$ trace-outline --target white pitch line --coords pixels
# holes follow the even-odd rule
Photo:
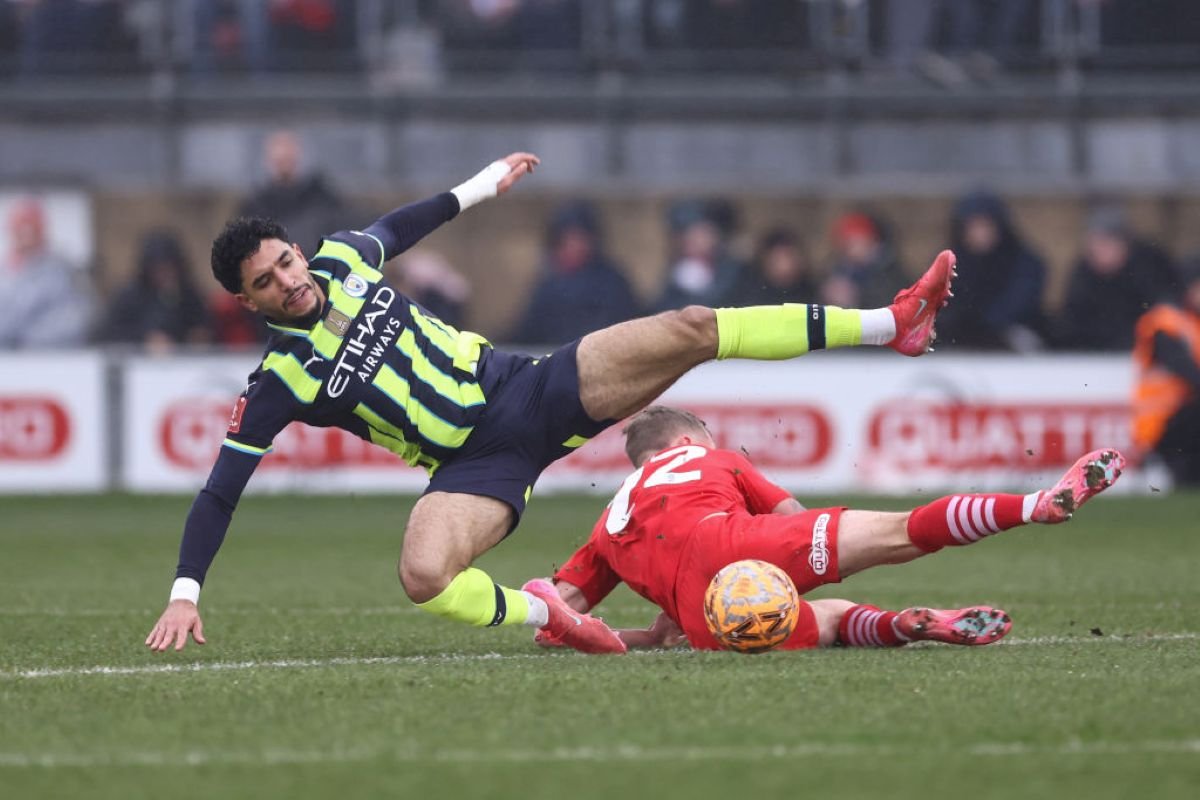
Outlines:
[[[119,676],[269,669],[307,669],[346,666],[436,664],[461,662],[522,660],[545,658],[550,654],[531,652],[514,654],[444,654],[374,657],[338,657],[326,659],[285,659],[258,661],[220,662],[194,662],[183,664],[164,664],[51,668],[40,668],[12,671],[0,671],[0,680],[53,678],[76,676]],[[1139,636],[1069,637],[1039,637],[1001,641],[989,647],[1034,645],[1051,646],[1074,644],[1138,644],[1154,642],[1187,641],[1200,639],[1200,633],[1172,633]],[[661,650],[634,652],[632,656],[692,655],[694,651],[682,648],[668,651]],[[578,656],[568,652],[567,657]],[[929,647],[939,646],[930,642]]]
[[[232,607],[206,606],[206,616],[218,617],[223,615],[252,616],[370,616],[415,615],[429,616],[427,612],[411,605],[345,607],[292,607],[238,606]],[[144,616],[149,619],[155,619],[161,612],[161,607],[149,608],[123,608],[119,609],[87,608],[76,609],[64,608],[0,608],[0,618],[9,617],[25,618],[44,617],[113,617]],[[606,614],[620,613],[649,612],[649,607],[630,607],[604,608]]]
[[[733,745],[722,746],[698,745],[647,747],[636,745],[562,747],[543,749],[476,749],[432,750],[416,748],[378,749],[289,750],[271,747],[260,752],[211,750],[114,752],[110,753],[40,753],[0,752],[0,768],[194,767],[220,765],[243,765],[262,766],[379,761],[394,763],[475,763],[665,762],[760,761],[812,758],[886,758],[908,754],[908,748],[895,745],[868,745],[815,742],[765,746]],[[947,755],[1003,758],[1042,755],[1070,756],[1167,754],[1200,755],[1200,739],[1174,740],[1125,742],[1105,741],[1085,742],[1076,740],[1058,743],[992,742],[963,743],[939,750]]]
[[[125,676],[130,675],[207,672],[214,671],[232,671],[262,669],[305,669],[347,666],[421,664],[526,659],[545,657],[537,653],[504,655],[496,653],[482,654],[444,654],[380,657],[339,657],[327,659],[285,659],[261,661],[223,662],[196,662],[184,664],[168,664],[117,666],[98,666],[77,668],[35,669],[11,672],[0,672],[0,679],[27,678],[31,679],[76,676],[103,675]]]
[[[371,616],[398,615],[426,613],[414,606],[398,606],[377,607],[230,607],[210,606],[206,608],[206,615],[219,616],[223,615],[296,616],[350,616],[354,615]],[[70,609],[66,608],[20,608],[0,609],[0,617],[110,617],[143,616],[153,619],[161,612],[161,608],[150,608],[99,609],[95,608]]]
[[[1069,644],[1130,643],[1169,641],[1183,641],[1200,639],[1200,633],[1190,632],[1183,633],[1132,635],[1075,636],[1071,637],[1059,636],[1033,637],[1028,638],[1004,639],[991,646],[1057,645]]]

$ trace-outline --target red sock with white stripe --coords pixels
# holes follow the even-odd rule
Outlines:
[[[926,552],[934,552],[946,546],[958,546],[971,544],[995,533],[1029,523],[1041,491],[1027,495],[989,494],[955,495],[941,498],[912,511],[907,524],[908,537],[915,546]]]
[[[895,625],[898,612],[886,611],[871,605],[855,605],[844,614],[839,622],[838,639],[842,645],[850,647],[897,647],[908,643],[909,639],[900,634]]]

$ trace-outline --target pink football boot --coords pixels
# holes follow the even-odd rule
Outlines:
[[[932,350],[932,344],[936,337],[934,324],[937,313],[948,301],[951,294],[951,280],[957,274],[955,269],[956,259],[952,251],[946,250],[940,253],[925,274],[913,285],[897,294],[889,307],[895,319],[896,335],[889,347],[904,355],[915,357]]]
[[[976,646],[994,643],[1005,636],[1011,630],[1011,617],[1002,610],[984,606],[978,606],[954,610],[942,610],[922,608],[910,608],[900,612],[895,619],[896,630],[912,641],[936,641],[955,645]]]
[[[1126,464],[1126,458],[1113,448],[1093,451],[1081,457],[1051,489],[1042,493],[1035,506],[1031,516],[1031,522],[1053,524],[1069,521],[1076,510],[1092,497],[1110,487],[1120,476]]]
[[[617,634],[600,619],[573,610],[562,600],[553,584],[545,579],[534,579],[523,585],[522,590],[540,598],[547,604],[549,611],[548,623],[538,631],[547,639],[550,646],[561,644],[585,653],[596,654],[610,653],[619,654],[627,652],[627,647]]]

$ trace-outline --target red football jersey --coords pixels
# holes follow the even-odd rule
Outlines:
[[[712,515],[737,513],[768,514],[791,494],[768,480],[740,453],[687,444],[658,453],[628,477],[596,525],[590,538],[554,576],[579,588],[593,607],[622,582],[678,620],[675,597],[675,583],[680,561],[692,545],[718,544],[693,541],[697,524]]]

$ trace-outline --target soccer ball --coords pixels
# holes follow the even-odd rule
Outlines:
[[[705,593],[705,618],[710,631],[723,648],[745,653],[764,652],[784,642],[794,630],[799,617],[799,596],[792,581],[784,571],[775,565],[759,560],[743,560],[728,564],[714,576]]]

